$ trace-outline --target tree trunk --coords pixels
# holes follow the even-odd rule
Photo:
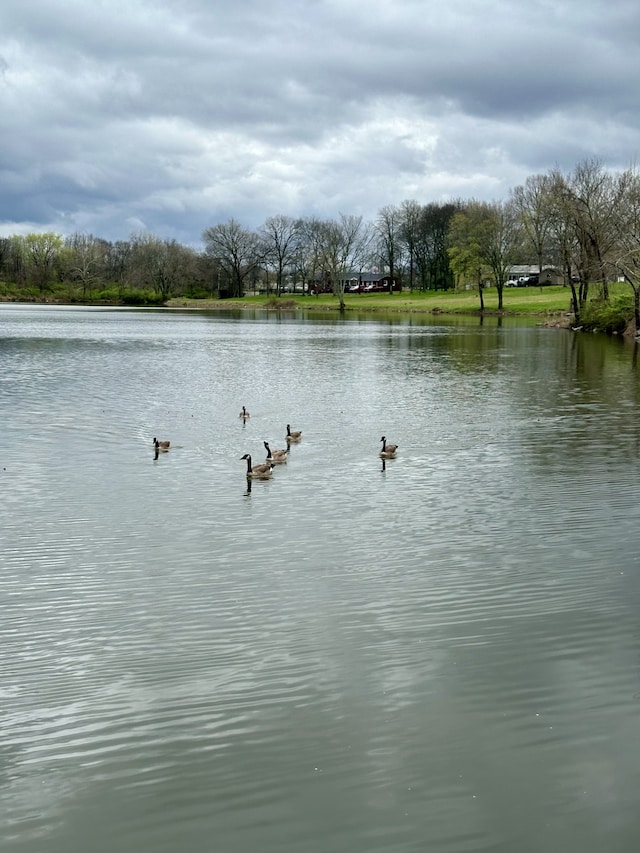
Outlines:
[[[576,324],[579,324],[580,320],[580,303],[577,291],[574,282],[570,276],[570,285],[572,296],[571,302],[572,302],[574,318]]]
[[[640,284],[635,284],[627,274],[623,271],[624,278],[631,287],[634,294],[634,315],[635,331],[636,337],[640,332]]]
[[[243,295],[243,281],[241,275],[236,272],[234,279],[234,289],[235,293],[232,295],[236,298],[241,298]]]

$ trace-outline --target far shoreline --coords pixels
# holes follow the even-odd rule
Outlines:
[[[173,298],[164,303],[165,308],[209,311],[216,310],[229,311],[262,310],[272,312],[317,312],[343,314],[383,314],[466,317],[505,317],[527,319],[536,324],[557,328],[571,328],[572,316],[566,312],[545,310],[537,311],[511,311],[506,309],[470,307],[460,308],[403,304],[395,305],[389,302],[372,305],[368,304],[349,303],[341,313],[338,305],[323,300],[316,302],[314,296],[305,296],[301,299],[315,300],[304,305],[294,298],[260,297],[250,297],[252,301],[244,299],[199,299]]]
[[[0,294],[0,304],[49,305],[54,306],[138,309],[169,309],[196,311],[254,311],[300,313],[324,313],[342,316],[369,315],[427,316],[482,318],[500,317],[525,321],[537,326],[576,331],[598,332],[622,338],[639,340],[633,320],[618,322],[616,330],[599,328],[594,324],[576,327],[573,313],[567,308],[566,293],[557,288],[556,294],[549,288],[541,288],[534,293],[518,294],[508,293],[509,304],[501,309],[486,302],[495,301],[495,293],[487,293],[483,310],[469,293],[456,291],[450,292],[406,293],[394,295],[382,294],[346,297],[346,308],[342,312],[331,294],[283,296],[267,295],[248,295],[242,298],[200,298],[174,297],[164,301],[131,302],[115,300],[92,300],[64,299],[53,295],[21,298],[14,295]]]

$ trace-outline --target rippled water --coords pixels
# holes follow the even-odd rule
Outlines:
[[[634,346],[589,336],[496,323],[349,320],[0,305],[0,410],[2,414],[0,532],[0,850],[38,853],[211,851],[278,853],[364,853],[368,851],[554,851],[588,853],[635,850],[639,847],[640,737],[639,377]],[[304,434],[270,481],[247,484],[242,454],[264,459],[263,440],[283,448],[287,422]],[[397,459],[380,462],[380,435],[400,444]],[[172,440],[172,449],[154,460],[154,435]],[[243,404],[253,413],[246,425],[237,416]]]

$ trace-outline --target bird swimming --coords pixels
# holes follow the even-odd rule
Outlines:
[[[382,436],[380,440],[382,441],[382,446],[379,456],[385,459],[395,457],[397,450],[399,445],[395,444],[387,444],[385,436]]]
[[[291,431],[290,425],[287,423],[286,430],[287,428],[287,433],[286,437],[287,441],[299,441],[302,436],[302,431]]]
[[[156,450],[165,452],[169,450],[170,446],[170,441],[168,440],[159,441],[155,436],[153,439],[153,443],[156,449]]]
[[[267,452],[267,462],[280,463],[285,463],[287,460],[287,456],[289,452],[289,448],[283,449],[271,450],[269,443],[266,441],[263,442],[265,448]]]
[[[244,454],[241,460],[247,460],[247,469],[246,476],[249,478],[266,479],[271,477],[274,466],[273,463],[264,463],[252,466],[252,458],[250,454]]]
[[[249,419],[251,416],[249,412],[246,408],[247,407],[243,406],[241,411],[239,414],[239,418],[245,420]]]

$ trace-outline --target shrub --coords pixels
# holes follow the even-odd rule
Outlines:
[[[162,297],[156,293],[148,291],[137,291],[133,290],[123,294],[121,298],[122,304],[131,306],[148,305],[162,305],[163,301]]]
[[[633,296],[624,294],[612,298],[607,302],[596,300],[587,303],[580,315],[581,323],[586,330],[593,330],[611,334],[622,333],[634,316]]]

